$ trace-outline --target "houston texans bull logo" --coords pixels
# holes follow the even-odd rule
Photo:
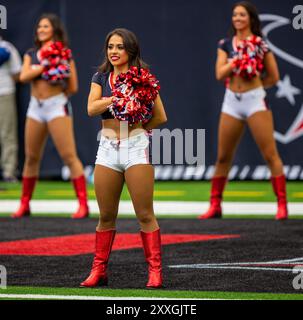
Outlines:
[[[286,118],[291,119],[284,130],[286,132],[282,133],[279,126],[276,128],[275,135],[276,140],[284,144],[287,144],[302,136],[303,136],[303,91],[302,80],[303,60],[283,50],[271,41],[271,38],[274,34],[277,38],[277,34],[271,33],[275,30],[280,34],[280,38],[287,36],[284,43],[290,40],[287,37],[289,31],[282,27],[288,26],[293,32],[297,32],[295,36],[297,37],[297,45],[300,41],[299,36],[303,36],[299,30],[300,34],[293,29],[291,20],[282,16],[269,14],[260,14],[260,19],[264,24],[262,31],[267,40],[269,47],[276,56],[279,64],[281,64],[280,73],[281,78],[274,89],[275,93],[271,100],[272,107],[274,115],[279,110],[285,111],[287,108],[288,116],[285,118],[281,119],[284,123],[284,128],[287,121]],[[296,75],[299,70],[300,76]]]

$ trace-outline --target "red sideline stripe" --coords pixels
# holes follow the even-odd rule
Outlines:
[[[78,235],[42,238],[30,240],[23,240],[4,242],[0,242],[0,255],[27,255],[50,256],[65,256],[87,254],[94,252],[95,238],[95,234],[82,234]],[[235,238],[239,237],[239,235],[210,235],[188,234],[164,234],[160,236],[164,245],[199,241],[205,241],[222,239]],[[124,234],[117,234],[113,246],[113,250],[120,250],[138,248],[142,248],[142,243],[139,234],[122,233]]]

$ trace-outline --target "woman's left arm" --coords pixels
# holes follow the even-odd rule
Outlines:
[[[73,95],[73,94],[77,93],[78,89],[78,79],[76,66],[74,60],[71,60],[70,65],[70,77],[68,78],[67,87],[65,91],[66,95],[69,96]]]
[[[264,59],[265,75],[262,79],[263,87],[265,88],[269,88],[275,85],[280,79],[279,71],[277,63],[274,54],[271,52],[269,52],[265,54]]]
[[[154,104],[152,118],[142,127],[146,130],[151,130],[166,122],[167,122],[167,118],[163,104],[159,94],[155,100]]]

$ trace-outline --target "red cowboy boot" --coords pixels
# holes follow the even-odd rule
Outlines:
[[[220,177],[216,177],[212,178],[211,195],[210,202],[210,206],[206,213],[203,214],[198,217],[200,220],[204,219],[221,218],[222,216],[222,210],[221,206],[222,196],[226,182],[227,182],[227,177],[222,176]]]
[[[284,175],[283,175],[276,177],[272,177],[271,180],[274,192],[277,198],[278,209],[275,218],[277,220],[286,220],[288,217],[287,199],[286,186],[286,180]]]
[[[140,232],[145,256],[147,262],[149,267],[148,270],[149,274],[148,275],[148,281],[146,287],[150,289],[154,289],[161,288],[163,283],[162,274],[161,250],[161,242],[160,229],[152,232]]]
[[[72,218],[76,219],[80,219],[85,218],[89,216],[89,210],[87,200],[86,180],[84,175],[81,176],[77,178],[73,179],[72,180],[73,184],[79,203],[79,207],[77,211],[72,216]]]
[[[116,230],[107,230],[103,231],[96,231],[95,250],[95,254],[92,269],[87,279],[80,284],[80,287],[90,287],[105,286],[108,284],[107,269],[108,262],[112,247],[116,232]]]
[[[12,218],[20,218],[28,216],[30,216],[30,208],[29,204],[34,190],[37,179],[37,177],[23,177],[22,180],[22,193],[21,198],[20,205],[18,209],[12,216]]]

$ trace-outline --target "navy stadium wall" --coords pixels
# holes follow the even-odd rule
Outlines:
[[[226,36],[230,25],[232,0],[209,1],[179,0],[129,0],[104,1],[96,0],[79,1],[65,0],[0,0],[0,4],[7,8],[8,16],[8,28],[6,35],[9,41],[13,42],[22,55],[31,45],[34,25],[39,15],[45,12],[54,12],[61,16],[66,26],[78,69],[80,90],[71,100],[73,106],[74,124],[78,153],[85,166],[88,174],[92,171],[98,144],[97,138],[100,122],[98,118],[89,118],[86,112],[86,104],[92,75],[102,60],[103,41],[108,32],[117,27],[125,27],[135,32],[140,40],[143,58],[151,65],[152,72],[156,74],[161,83],[161,95],[166,108],[169,120],[165,127],[171,129],[205,129],[205,166],[196,168],[185,164],[156,166],[156,179],[161,180],[171,180],[210,179],[216,157],[217,126],[224,92],[224,85],[216,81],[214,74],[217,41]],[[278,85],[267,91],[269,103],[273,112],[275,124],[275,136],[278,148],[285,165],[285,171],[289,179],[303,180],[303,88],[302,84],[303,60],[303,29],[295,29],[293,25],[295,1],[255,0],[261,16],[263,30],[266,34],[271,49],[275,54],[280,68],[281,80]],[[248,130],[247,129],[236,155],[230,175],[230,179],[265,179],[269,177],[269,173],[261,156]],[[68,173],[64,167],[51,141],[48,141],[41,168],[41,177],[61,177],[68,178]],[[24,160],[23,137],[25,115],[29,98],[29,86],[18,85],[19,142],[19,169],[21,170]]]

